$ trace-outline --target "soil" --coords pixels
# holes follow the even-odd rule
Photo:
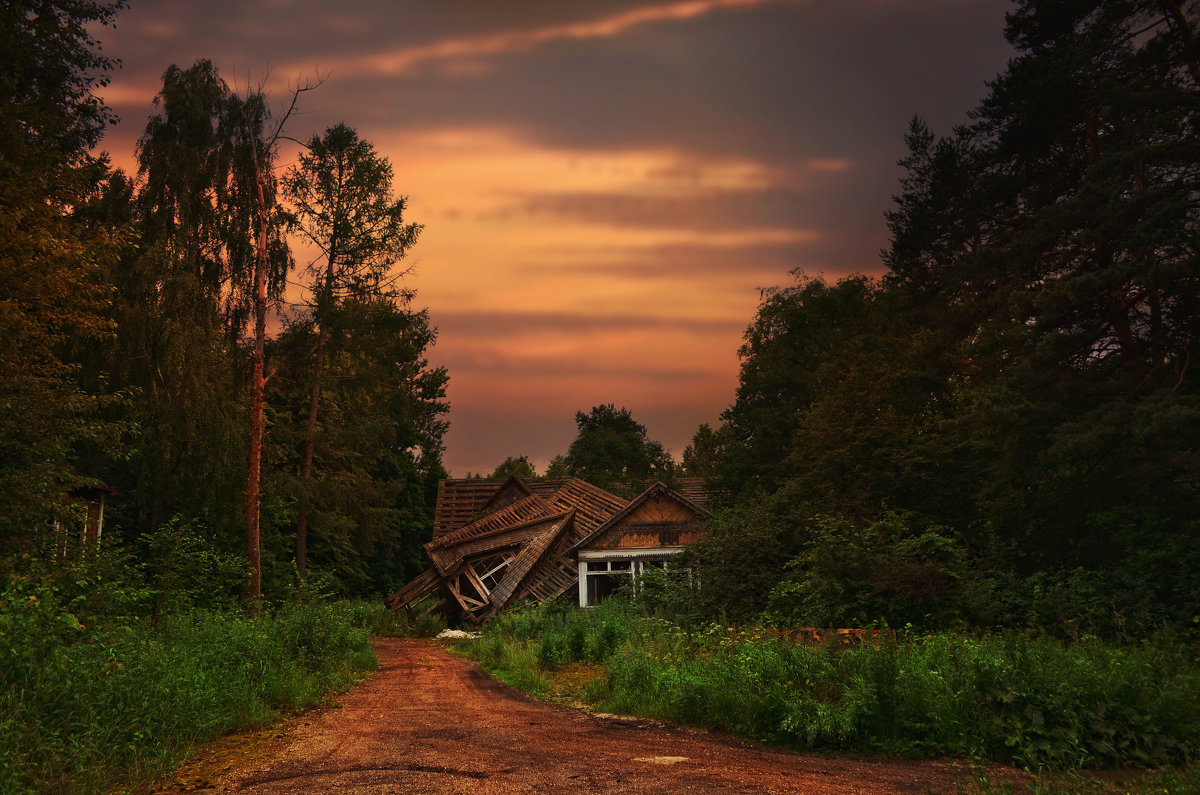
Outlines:
[[[153,792],[338,793],[476,793],[675,792],[932,793],[976,791],[979,773],[995,785],[998,775],[1019,787],[1024,777],[1017,771],[980,770],[965,762],[826,757],[792,753],[751,744],[718,732],[697,732],[646,720],[597,714],[560,704],[540,702],[499,683],[472,662],[452,655],[427,640],[379,639],[375,647],[381,663],[377,673],[340,698],[340,706],[306,713],[271,728],[209,746]]]

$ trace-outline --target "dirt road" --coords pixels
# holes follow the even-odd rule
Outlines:
[[[496,682],[472,663],[418,640],[379,640],[376,647],[381,664],[377,674],[340,699],[341,707],[304,716],[276,735],[267,755],[188,790],[260,793],[454,793],[699,792],[907,793],[954,792],[972,780],[966,768],[940,762],[833,759],[760,748],[719,733],[699,733],[646,721],[599,716],[561,706],[539,702]]]

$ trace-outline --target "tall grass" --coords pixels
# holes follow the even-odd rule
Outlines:
[[[956,755],[1014,763],[1033,771],[1116,765],[1152,766],[1196,759],[1200,750],[1200,666],[1192,649],[1163,642],[1116,644],[1087,639],[1068,643],[1026,633],[997,636],[939,634],[909,637],[893,645],[865,645],[849,649],[794,644],[771,633],[712,626],[687,631],[666,621],[637,615],[627,604],[608,602],[586,613],[556,605],[504,616],[490,625],[474,649],[502,671],[505,661],[527,670],[507,675],[514,681],[576,661],[604,662],[609,674],[591,694],[602,709],[727,730],[743,736],[795,748],[871,750],[910,756]]]
[[[54,599],[53,589],[9,588],[0,598],[0,792],[51,791],[104,791],[116,781],[141,782],[168,768],[189,745],[231,730],[268,722],[280,711],[315,704],[329,689],[341,686],[378,664],[369,646],[367,630],[352,627],[366,618],[345,605],[320,603],[283,606],[253,619],[233,611],[201,611],[162,617],[154,626],[143,619],[86,627]]]

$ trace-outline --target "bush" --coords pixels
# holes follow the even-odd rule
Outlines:
[[[419,637],[434,637],[447,627],[445,618],[439,614],[433,613],[426,613],[418,616],[414,623],[413,634]]]
[[[347,619],[353,627],[366,630],[374,637],[406,637],[415,633],[409,623],[408,614],[403,611],[393,611],[380,601],[374,600],[352,600],[339,603]]]
[[[943,633],[908,637],[889,645],[867,643],[851,649],[798,644],[765,628],[736,630],[717,625],[687,627],[636,613],[630,604],[611,599],[586,612],[550,604],[501,616],[485,628],[485,637],[463,647],[505,681],[540,693],[546,682],[538,673],[582,660],[605,664],[609,675],[588,693],[602,709],[727,730],[746,737],[800,749],[842,749],[919,756],[952,755],[1011,762],[1033,771],[1121,765],[1156,766],[1194,759],[1200,751],[1200,665],[1187,647],[1162,640],[1139,643],[1112,643],[1089,637],[1068,643],[1029,633],[972,636]]]
[[[658,655],[655,650],[629,645],[611,659],[605,708],[721,728],[747,736],[803,749],[843,748],[913,755],[964,755],[1013,762],[1031,770],[1121,765],[1160,765],[1189,758],[1200,751],[1200,667],[1179,649],[1159,644],[1117,646],[1092,639],[1069,644],[1026,635],[974,638],[941,634],[914,638],[895,646],[864,645],[850,650],[802,646],[776,640],[738,641],[688,655]]]
[[[203,611],[162,617],[154,626],[148,620],[85,624],[62,601],[62,591],[45,579],[10,580],[0,599],[0,791],[105,790],[117,779],[144,781],[170,766],[189,745],[224,732],[270,721],[279,710],[314,705],[329,689],[341,686],[377,664],[364,631],[352,627],[342,606],[327,604],[292,605],[251,618],[235,611]]]

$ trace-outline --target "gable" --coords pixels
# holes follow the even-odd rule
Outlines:
[[[575,550],[678,547],[698,541],[708,533],[703,523],[710,513],[661,483],[657,483],[636,498],[623,510],[578,543]]]
[[[482,507],[481,511],[486,513],[502,509],[534,493],[518,478],[514,476],[507,479]]]
[[[434,520],[433,536],[435,540],[468,524],[478,516],[488,502],[503,485],[505,481],[498,479],[465,478],[439,480]]]

